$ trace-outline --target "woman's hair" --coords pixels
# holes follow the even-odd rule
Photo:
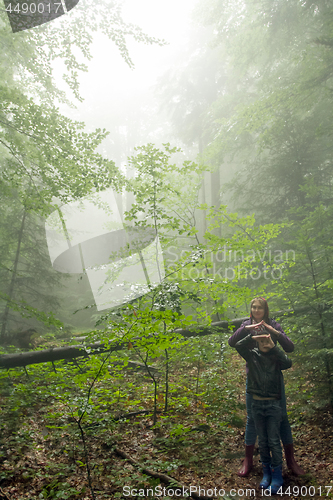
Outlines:
[[[250,317],[251,321],[253,320],[252,313],[252,306],[254,301],[257,301],[263,306],[264,310],[264,315],[263,320],[267,323],[269,323],[269,309],[267,301],[262,297],[256,297],[254,298],[253,298],[250,304]]]

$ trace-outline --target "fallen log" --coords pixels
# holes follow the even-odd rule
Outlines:
[[[103,342],[98,342],[86,345],[81,345],[67,346],[36,351],[32,351],[3,355],[0,356],[0,368],[7,369],[17,367],[25,367],[32,364],[51,362],[62,360],[72,360],[79,357],[88,357],[92,354],[94,355],[109,352],[122,350],[128,348],[128,342],[114,341],[107,343]],[[202,336],[225,332],[231,332],[233,328],[238,328],[247,317],[233,319],[215,322],[206,327],[198,327],[191,329],[178,329],[174,331],[186,338]],[[288,316],[304,312],[310,308],[301,308],[294,310],[279,311],[273,314],[274,317],[284,316]],[[135,340],[130,342],[135,346]]]
[[[59,347],[50,349],[9,354],[0,356],[0,368],[7,369],[17,367],[25,367],[29,365],[48,362],[52,362],[60,360],[66,360],[70,361],[79,357],[89,357],[89,355],[122,350],[128,348],[128,342],[118,342],[112,341],[107,344],[103,343],[96,343],[85,345],[79,345]],[[201,336],[217,333],[217,331],[228,331],[228,325],[234,322],[223,321],[216,324],[213,323],[210,327],[206,327],[193,330],[183,330],[179,329],[174,331],[186,337]],[[235,326],[240,325],[243,319],[237,319]],[[130,344],[135,345],[135,341],[132,340]]]
[[[0,368],[9,368],[26,366],[31,364],[35,364],[48,362],[52,362],[60,360],[72,360],[79,357],[83,357],[87,358],[91,354],[100,354],[105,352],[122,350],[128,347],[128,342],[115,342],[113,341],[106,345],[105,343],[98,343],[89,344],[85,346],[81,345],[67,346],[37,351],[32,351],[3,355],[0,356]]]
[[[154,478],[160,479],[163,483],[171,486],[173,490],[175,490],[181,493],[186,492],[186,496],[190,499],[207,500],[212,500],[212,497],[204,496],[192,491],[193,487],[188,487],[175,479],[163,473],[157,472],[143,466],[138,462],[132,458],[125,452],[115,447],[114,451],[117,455],[125,459],[134,466],[138,468],[143,472],[148,475]],[[176,494],[175,496],[179,498],[180,495]],[[191,496],[187,496],[190,491]]]
[[[139,411],[131,412],[113,417],[112,418],[112,422],[116,422],[120,420],[132,418],[132,417],[140,415],[149,415],[149,414],[153,415],[154,411],[155,410],[141,410]],[[103,424],[107,424],[110,420],[102,419],[97,422],[85,425],[84,427],[87,429],[90,429],[98,427]],[[160,414],[163,412],[159,410],[155,413]]]

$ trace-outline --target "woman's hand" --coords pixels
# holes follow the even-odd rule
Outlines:
[[[266,330],[270,332],[275,334],[278,338],[279,337],[281,332],[275,329],[270,325],[263,321],[261,323],[263,324]]]
[[[262,319],[262,321],[258,323],[245,326],[245,328],[250,329],[251,331],[252,336],[257,334],[258,335],[267,333],[264,325],[264,321]]]
[[[248,329],[255,329],[255,330],[259,328],[260,326],[265,324],[263,320],[261,322],[254,324],[246,325],[245,328]]]

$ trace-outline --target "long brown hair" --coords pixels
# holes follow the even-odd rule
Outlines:
[[[263,306],[264,310],[264,315],[263,320],[267,323],[269,324],[269,309],[267,301],[262,297],[256,297],[254,298],[253,298],[250,304],[250,316],[251,322],[253,321],[252,312],[252,306],[254,301],[256,300]]]

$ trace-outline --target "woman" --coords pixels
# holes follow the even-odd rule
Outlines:
[[[250,310],[250,318],[244,322],[242,324],[229,339],[229,345],[234,348],[238,341],[246,337],[251,330],[255,330],[255,333],[260,333],[264,330],[270,333],[274,344],[279,343],[286,353],[294,351],[294,345],[282,329],[279,323],[274,320],[269,318],[269,308],[266,300],[261,297],[256,297],[251,301]],[[291,430],[287,415],[284,383],[281,384],[281,398],[280,402],[282,414],[282,419],[280,429],[280,435],[284,447],[286,460],[288,468],[296,475],[302,475],[306,473],[297,463],[294,456],[293,442]],[[253,462],[253,453],[257,435],[251,410],[252,402],[252,395],[246,391],[246,397],[247,419],[245,435],[245,459],[241,468],[238,472],[239,476],[243,477],[248,475],[252,468]],[[248,374],[247,366],[246,370]]]

